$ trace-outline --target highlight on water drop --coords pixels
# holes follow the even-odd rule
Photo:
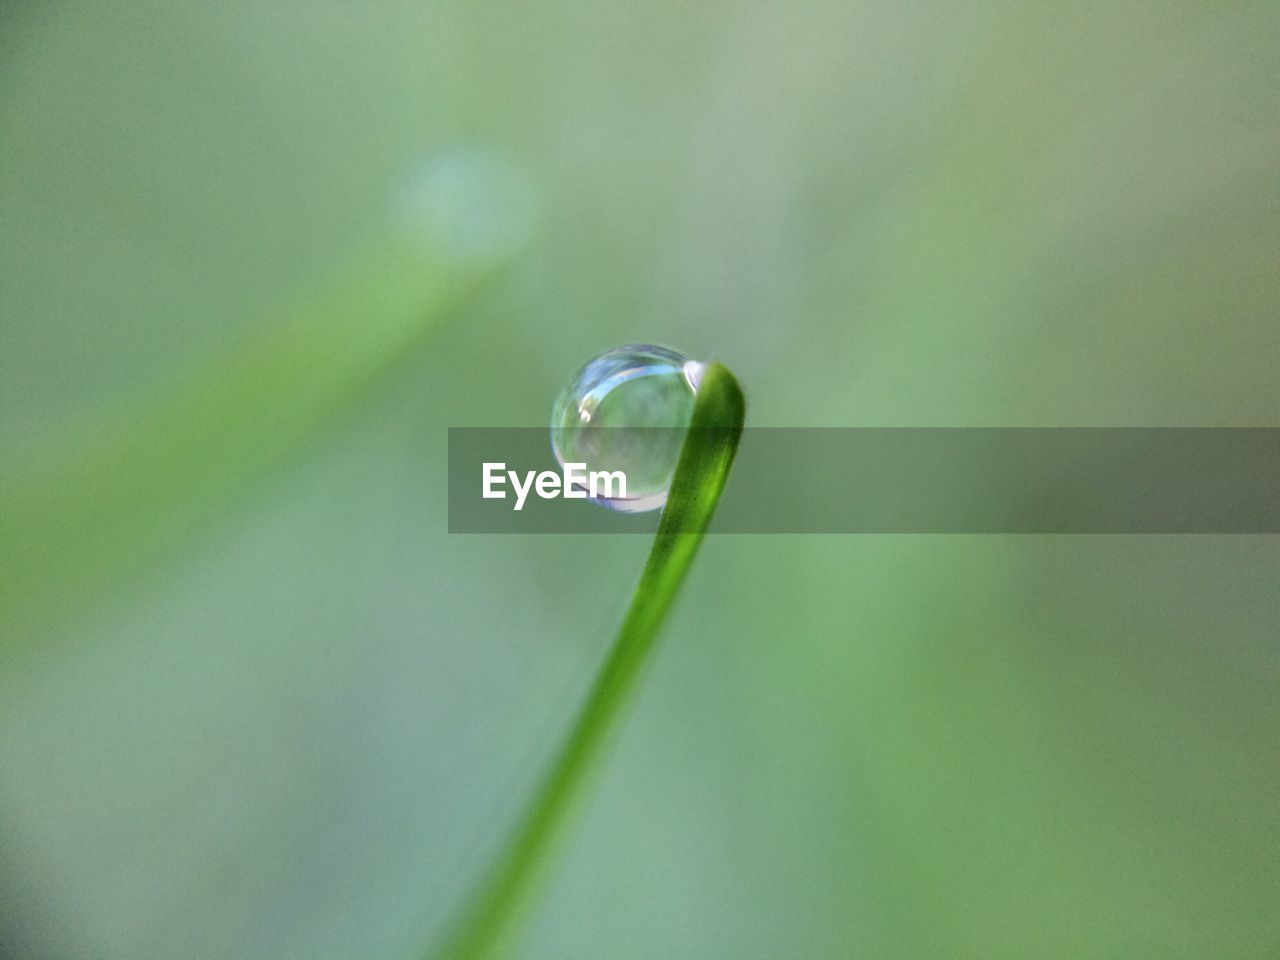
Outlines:
[[[652,511],[664,505],[692,414],[703,365],[672,349],[656,345],[634,344],[611,349],[587,361],[556,399],[551,416],[551,445],[560,464],[585,464],[587,472],[623,471],[626,478],[626,496],[587,495],[593,502],[614,510],[631,513]]]

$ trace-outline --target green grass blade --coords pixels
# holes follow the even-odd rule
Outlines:
[[[451,938],[428,956],[456,960],[492,956],[502,948],[547,862],[550,850],[627,699],[690,566],[722,493],[738,444],[745,417],[745,400],[737,381],[725,366],[715,363],[708,366],[701,381],[690,430],[685,441],[654,542],[633,598],[605,663],[562,746],[485,881],[469,904]]]
[[[0,585],[0,650],[35,636],[43,626],[158,557],[202,523],[210,522],[244,484],[276,465],[317,432],[336,411],[427,336],[451,308],[493,274],[502,262],[454,264],[396,237],[375,245],[323,288],[237,352],[177,380],[159,396],[114,423],[96,425],[69,456],[60,449],[32,451],[20,459],[8,454],[0,485],[0,540],[8,560]]]

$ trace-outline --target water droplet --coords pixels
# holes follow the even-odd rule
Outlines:
[[[626,497],[593,497],[598,504],[626,513],[655,510],[664,504],[691,416],[703,365],[673,350],[654,345],[629,345],[611,349],[587,362],[557,398],[552,411],[552,446],[560,463],[586,463],[586,471],[622,471],[626,478]]]

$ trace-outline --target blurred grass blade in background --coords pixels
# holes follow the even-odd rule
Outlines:
[[[702,374],[691,422],[649,556],[626,614],[604,664],[565,741],[512,833],[449,941],[427,956],[461,960],[492,955],[509,935],[546,863],[551,847],[581,793],[591,769],[622,710],[694,558],[722,494],[745,421],[745,399],[736,378],[723,364],[711,363]]]
[[[465,208],[478,184],[462,182],[450,166],[433,170],[405,198],[401,228],[359,259],[282,323],[271,323],[240,352],[171,385],[169,391],[112,428],[88,439],[80,456],[40,458],[41,466],[24,474],[9,463],[0,497],[0,539],[13,558],[0,585],[0,632],[9,644],[37,629],[44,620],[152,559],[224,504],[237,489],[289,455],[353,397],[431,333],[457,303],[479,287],[528,235],[493,237],[477,231]]]

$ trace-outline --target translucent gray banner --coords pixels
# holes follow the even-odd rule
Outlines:
[[[751,428],[744,432],[736,461],[712,529],[718,533],[1280,533],[1280,428]],[[649,533],[655,529],[658,513],[628,514],[611,511],[583,499],[543,498],[531,487],[519,510],[510,482],[494,483],[489,490],[508,494],[485,499],[485,464],[501,464],[523,476],[530,471],[562,471],[550,448],[548,430],[534,428],[450,428],[448,439],[450,533]]]

